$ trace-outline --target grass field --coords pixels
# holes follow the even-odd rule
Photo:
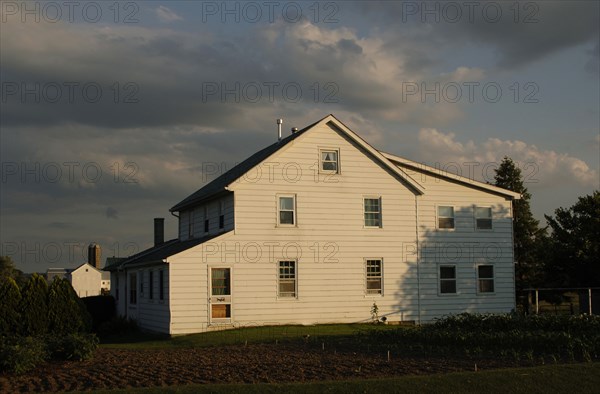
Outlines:
[[[583,364],[569,364],[524,368],[424,376],[411,376],[387,379],[304,383],[300,384],[262,384],[246,385],[242,384],[226,385],[197,385],[104,391],[97,391],[96,393],[288,393],[423,393],[431,392],[440,393],[561,393],[597,393],[600,387],[600,363],[587,363]]]
[[[240,344],[264,343],[291,340],[299,340],[306,337],[311,338],[322,338],[348,336],[367,331],[397,329],[399,326],[364,324],[333,324],[327,325],[303,326],[299,325],[277,326],[263,326],[217,331],[181,336],[169,337],[144,333],[138,333],[102,341],[101,347],[132,349],[149,349],[187,347],[201,347]]]

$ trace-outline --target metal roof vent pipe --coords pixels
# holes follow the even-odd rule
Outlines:
[[[154,245],[155,247],[160,245],[164,243],[164,218],[154,218]]]
[[[283,119],[279,118],[278,120],[277,118],[278,132],[278,140],[279,142],[282,138],[282,129]]]
[[[293,134],[294,134],[298,132],[298,128],[296,127],[295,127],[291,128],[292,135]]]

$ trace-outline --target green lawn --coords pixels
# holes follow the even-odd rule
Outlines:
[[[326,325],[302,326],[298,325],[284,326],[269,326],[251,327],[194,334],[182,336],[169,337],[142,333],[127,335],[111,340],[104,340],[100,346],[104,347],[134,349],[190,347],[198,347],[215,346],[248,343],[269,343],[279,341],[299,340],[307,335],[311,338],[322,337],[341,337],[372,330],[382,330],[398,328],[399,326],[366,324],[334,324]]]
[[[298,384],[272,384],[198,385],[105,391],[98,391],[94,393],[282,393],[412,393],[422,393],[426,392],[445,393],[552,393],[596,393],[600,387],[600,363],[586,363],[584,364],[571,364],[477,372],[458,373],[424,376],[411,376],[387,379],[336,381]]]

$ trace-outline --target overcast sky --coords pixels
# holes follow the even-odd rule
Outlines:
[[[22,270],[44,272],[47,267],[74,267],[86,261],[82,252],[91,241],[101,244],[103,256],[125,256],[152,245],[152,218],[165,216],[167,238],[176,238],[176,220],[167,210],[215,176],[215,168],[226,169],[276,140],[276,118],[284,118],[284,132],[295,126],[301,128],[331,113],[378,149],[480,180],[491,180],[495,164],[508,155],[521,165],[537,219],[576,202],[577,198],[599,188],[600,135],[599,28],[600,13],[597,1],[477,2],[227,2],[158,1],[106,2],[3,2],[0,12],[1,124],[1,254],[11,256]]]

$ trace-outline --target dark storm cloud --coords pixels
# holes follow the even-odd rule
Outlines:
[[[535,61],[560,50],[589,42],[597,43],[599,39],[599,3],[595,1],[573,1],[501,2],[497,1],[453,2],[451,8],[445,1],[403,1],[401,2],[363,2],[349,3],[346,8],[363,12],[367,20],[379,21],[382,33],[389,29],[397,32],[397,41],[390,39],[388,43],[390,48],[396,47],[400,50],[405,50],[403,43],[410,36],[412,44],[420,42],[427,48],[435,48],[439,51],[450,46],[456,48],[473,42],[489,46],[497,53],[497,64],[504,68],[518,67]],[[460,18],[456,15],[455,8],[459,8]],[[422,56],[423,61],[427,61],[427,56]]]
[[[63,222],[50,222],[52,223],[48,223],[47,227],[57,229],[67,229],[72,228],[72,224],[71,223]]]
[[[106,218],[113,219],[118,219],[118,212],[115,208],[111,207],[107,207],[105,212]]]

